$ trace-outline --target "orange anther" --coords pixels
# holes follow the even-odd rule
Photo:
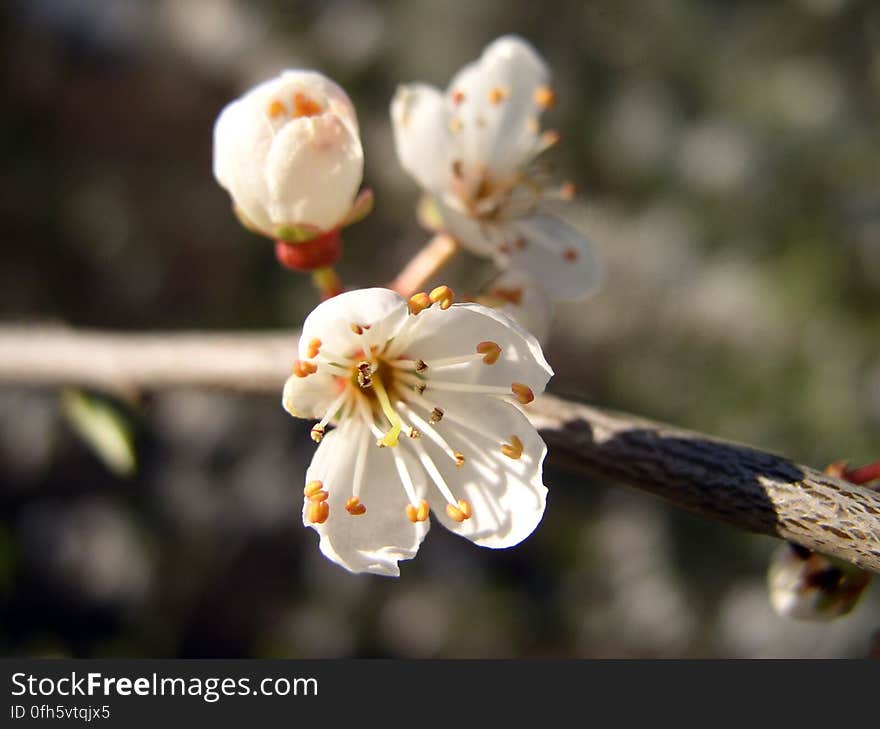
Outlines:
[[[457,505],[447,504],[446,511],[449,517],[455,521],[460,523],[471,517],[472,512],[470,504],[465,500],[458,500]]]
[[[533,95],[533,102],[542,109],[547,109],[553,107],[556,102],[556,92],[550,87],[545,85],[537,88]]]
[[[452,93],[451,98],[452,101],[456,106],[461,104],[465,99],[465,95],[463,91],[457,90]]]
[[[295,376],[302,378],[314,373],[317,371],[317,366],[315,363],[304,360],[294,360],[292,371]]]
[[[455,459],[455,463],[456,467],[462,467],[465,462],[465,457],[462,453],[458,451],[454,451],[453,454]]]
[[[322,502],[326,501],[329,497],[329,492],[325,490],[320,490],[308,497],[310,502]]]
[[[350,328],[353,333],[357,335],[363,335],[364,327],[356,323],[351,323]]]
[[[560,195],[562,199],[568,201],[573,200],[576,194],[576,187],[573,182],[569,181],[565,181],[561,186],[560,191]]]
[[[319,338],[312,338],[308,344],[307,351],[307,357],[311,359],[312,358],[316,357],[319,353],[322,342]]]
[[[455,302],[455,295],[453,290],[444,284],[433,289],[429,294],[429,298],[432,303],[439,303],[442,310],[448,309]]]
[[[514,460],[518,460],[522,455],[524,446],[521,440],[517,436],[513,435],[510,439],[510,444],[502,443],[500,450],[504,455]]]
[[[428,308],[431,306],[433,302],[425,292],[419,292],[409,298],[408,306],[410,314],[415,315]]]
[[[491,104],[496,105],[500,103],[506,99],[509,95],[507,90],[501,87],[493,87],[488,94],[488,99]]]
[[[314,100],[302,93],[298,92],[294,94],[293,103],[293,117],[295,118],[316,116],[321,114],[323,111],[322,107]]]
[[[271,102],[268,108],[268,114],[270,118],[275,118],[282,115],[286,115],[287,111],[283,103],[276,99]]]
[[[461,131],[463,127],[463,123],[459,118],[455,117],[449,121],[449,129],[453,134],[457,134]]]
[[[516,305],[521,305],[523,294],[523,287],[508,287],[500,286],[494,288],[491,293],[495,296],[509,303]]]
[[[359,498],[353,496],[346,501],[345,508],[351,515],[361,515],[365,513],[366,509],[365,505],[361,503]]]
[[[534,401],[534,394],[532,390],[524,384],[515,382],[511,386],[511,390],[519,402],[524,405]]]
[[[429,506],[427,501],[421,500],[418,506],[412,504],[406,505],[406,512],[407,516],[412,523],[423,522],[427,520],[429,512]]]
[[[433,424],[439,423],[442,419],[444,414],[443,410],[435,407],[432,411],[430,415],[430,422]]]
[[[501,347],[496,343],[492,341],[482,341],[476,347],[476,352],[483,355],[483,361],[485,364],[492,365],[496,363],[500,356],[501,352]]]
[[[463,162],[460,160],[453,160],[451,167],[453,176],[459,179],[463,178],[464,173],[463,168]]]
[[[517,250],[524,250],[528,247],[528,242],[526,238],[520,236],[513,242]]]
[[[304,495],[308,498],[319,492],[323,489],[323,485],[322,481],[318,480],[314,480],[307,483],[304,489]]]
[[[325,501],[309,501],[307,512],[307,517],[310,522],[314,524],[321,524],[325,522],[329,515],[329,504]]]
[[[579,256],[579,254],[577,250],[573,248],[567,248],[563,253],[563,258],[569,262],[573,262],[577,260]]]

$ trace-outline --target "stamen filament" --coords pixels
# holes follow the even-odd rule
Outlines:
[[[521,399],[518,393],[509,387],[486,385],[467,383],[460,383],[438,380],[431,378],[427,378],[421,379],[411,375],[403,375],[400,379],[412,385],[420,385],[425,384],[428,390],[434,390],[455,392],[506,395],[511,395]]]
[[[450,504],[455,506],[457,503],[452,493],[433,461],[420,443],[414,441],[413,446],[422,465],[428,473],[431,478],[446,501]]]
[[[341,407],[349,396],[348,390],[346,389],[332,402],[322,419],[319,422],[313,429],[319,429],[323,430],[326,425]]]
[[[401,402],[400,407],[410,421],[414,423],[422,433],[426,435],[458,466],[461,462],[461,455],[450,446],[442,436],[438,433],[434,427],[418,415],[411,409]]]
[[[433,369],[467,363],[483,359],[484,355],[482,354],[470,354],[456,357],[441,358],[436,360],[432,360],[427,363],[429,368]]]
[[[369,433],[365,433],[360,439],[358,446],[358,451],[356,457],[352,486],[352,498],[359,498],[365,470],[367,452],[370,438]]]
[[[398,451],[392,450],[391,452],[402,484],[410,503],[415,504],[419,503],[415,492],[415,488],[402,456]]]

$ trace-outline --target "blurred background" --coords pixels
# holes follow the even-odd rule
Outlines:
[[[396,84],[419,79],[441,86],[498,34],[519,32],[538,48],[553,69],[560,102],[544,121],[564,138],[548,157],[581,193],[562,213],[591,238],[609,270],[603,291],[588,301],[562,306],[546,351],[557,373],[550,390],[774,450],[819,468],[838,458],[858,464],[880,457],[880,9],[872,0],[500,2],[213,0],[9,0],[0,9],[2,108],[0,112],[0,316],[5,321],[54,322],[125,330],[297,328],[316,300],[307,280],[280,270],[268,243],[240,229],[211,173],[211,126],[223,104],[284,67],[316,67],[345,86],[358,108],[366,154],[365,183],[376,191],[376,212],[346,232],[347,253],[339,272],[349,287],[386,281],[426,238],[413,217],[418,191],[396,163],[387,111]],[[766,564],[776,542],[705,521],[623,488],[576,479],[548,463],[549,506],[543,524],[525,544],[504,552],[481,550],[436,526],[399,581],[348,574],[319,555],[316,535],[300,522],[302,478],[313,449],[306,422],[295,422],[273,399],[196,393],[152,394],[121,403],[75,393],[0,390],[0,653],[89,657],[628,657],[865,656],[880,622],[877,584],[849,616],[823,625],[792,622],[772,613],[765,589]]]

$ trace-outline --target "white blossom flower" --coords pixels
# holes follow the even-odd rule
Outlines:
[[[213,168],[216,179],[231,194],[237,214],[246,227],[273,238],[299,242],[338,228],[366,214],[371,198],[367,195],[356,197],[363,175],[363,155],[355,110],[346,93],[330,79],[314,71],[286,70],[277,77],[262,83],[225,107],[215,123]]]
[[[549,85],[549,73],[544,62],[527,42],[515,36],[505,36],[488,45],[479,60],[464,67],[453,79],[445,93],[423,83],[400,86],[390,106],[396,147],[401,166],[429,193],[428,206],[423,206],[422,222],[450,233],[464,246],[476,254],[493,258],[498,266],[525,269],[556,299],[578,298],[596,287],[599,271],[587,242],[577,230],[544,210],[547,199],[570,199],[574,192],[570,182],[554,188],[535,161],[536,157],[560,138],[556,131],[540,131],[539,115],[555,103],[555,93]]]
[[[475,303],[455,304],[451,289],[441,286],[406,300],[390,290],[374,288],[347,292],[321,303],[306,319],[299,345],[299,357],[284,388],[283,405],[294,416],[319,420],[310,432],[319,445],[306,475],[303,521],[319,533],[322,554],[350,571],[399,575],[398,561],[412,558],[429,529],[429,511],[450,530],[482,546],[502,549],[519,543],[534,531],[544,512],[547,491],[542,482],[542,462],[547,450],[535,428],[513,402],[529,403],[553,374],[536,340],[502,313]]]

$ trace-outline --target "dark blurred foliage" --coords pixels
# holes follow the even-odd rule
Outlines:
[[[211,129],[220,108],[250,85],[286,67],[317,67],[344,85],[358,107],[367,158],[365,181],[377,194],[377,211],[347,232],[341,275],[349,286],[385,282],[425,238],[412,215],[417,191],[396,164],[386,108],[397,83],[421,79],[441,86],[498,34],[517,31],[536,45],[554,69],[560,103],[549,119],[564,135],[550,159],[582,192],[563,212],[592,238],[609,268],[604,291],[586,302],[562,306],[547,353],[558,374],[550,389],[780,451],[817,467],[840,457],[858,463],[880,457],[880,6],[870,0],[520,2],[145,0],[22,0],[2,4],[0,219],[3,243],[0,300],[2,318],[120,329],[297,327],[315,300],[308,283],[278,269],[268,244],[240,229],[211,173]],[[301,484],[312,449],[306,424],[294,421],[271,399],[183,393],[136,397],[117,406],[134,431],[139,469],[131,478],[116,477],[72,431],[53,393],[2,391],[0,395],[0,649],[7,654],[98,656],[865,656],[880,618],[876,589],[846,618],[821,627],[785,621],[771,613],[763,581],[773,540],[746,536],[615,487],[573,479],[549,462],[550,503],[543,523],[523,546],[503,552],[481,550],[435,527],[400,581],[349,575],[319,556],[315,534],[300,525]]]

